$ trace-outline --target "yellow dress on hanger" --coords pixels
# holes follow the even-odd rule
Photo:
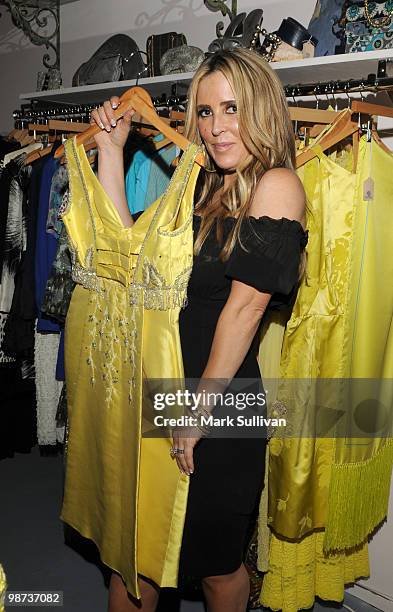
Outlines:
[[[264,577],[260,601],[266,606],[284,612],[292,612],[312,606],[317,596],[327,600],[339,601],[343,599],[345,585],[369,574],[367,542],[346,550],[324,554],[325,526],[328,519],[328,503],[331,471],[334,460],[334,439],[329,437],[316,438],[308,421],[304,437],[272,438],[269,444],[269,501],[268,522],[272,530],[269,553],[268,570]],[[342,356],[347,308],[348,268],[351,261],[354,207],[358,176],[351,173],[353,155],[345,153],[342,159],[326,156],[320,149],[316,148],[318,156],[299,171],[306,191],[308,208],[307,223],[309,231],[309,242],[307,248],[307,272],[301,284],[293,311],[285,332],[281,363],[282,386],[278,385],[277,394],[280,399],[288,400],[289,407],[287,416],[290,423],[294,404],[286,379],[315,380],[319,378],[332,379],[346,376],[346,371]],[[340,397],[338,385],[333,385],[333,391],[327,398],[322,387],[323,399],[322,405],[328,416],[333,414]],[[311,389],[300,386],[306,398]],[[366,143],[362,139],[360,153],[365,151]],[[359,154],[359,165],[364,157]],[[309,408],[312,416],[318,415]],[[261,357],[263,373],[263,351]]]
[[[125,228],[115,207],[91,169],[83,147],[77,147],[74,140],[66,144],[70,192],[69,203],[62,217],[68,233],[73,253],[73,277],[77,284],[73,293],[66,321],[65,336],[65,361],[69,417],[65,488],[61,518],[82,534],[96,543],[103,562],[122,576],[130,593],[139,598],[137,577],[140,573],[163,587],[176,587],[178,564],[188,488],[188,477],[180,474],[176,464],[170,457],[170,438],[149,438],[141,436],[146,427],[142,410],[142,379],[183,379],[183,369],[178,324],[179,309],[184,304],[193,255],[192,222],[194,189],[199,169],[194,162],[198,149],[192,144],[183,156],[167,190],[130,228]]]
[[[349,269],[350,289],[347,301],[347,313],[345,334],[341,357],[346,366],[345,376],[349,381],[346,402],[348,428],[345,437],[337,435],[335,439],[328,505],[324,550],[346,549],[361,544],[387,516],[393,463],[393,239],[392,216],[393,188],[393,156],[372,139],[368,144],[363,137],[359,153],[353,222],[352,252]]]
[[[377,423],[379,417],[387,419],[390,430],[381,438],[367,439],[367,428],[363,433],[354,427],[357,421],[356,406],[363,392],[357,378],[386,379],[379,392],[381,403],[391,412],[393,401],[391,378],[393,367],[392,353],[393,284],[386,285],[385,279],[393,276],[392,235],[389,224],[391,193],[390,174],[393,168],[393,158],[373,141],[368,144],[364,136],[360,142],[357,171],[354,175],[345,166],[352,156],[346,155],[341,165],[315,147],[318,157],[303,168],[303,180],[311,210],[308,219],[310,235],[306,276],[301,285],[293,311],[285,333],[281,363],[282,388],[278,395],[287,405],[290,418],[298,411],[306,415],[302,438],[275,439],[270,443],[269,523],[276,533],[293,540],[299,538],[317,528],[326,528],[325,551],[344,550],[361,544],[386,515],[393,458],[391,414],[374,415]],[[332,432],[331,437],[318,437],[315,427]],[[303,380],[294,393],[289,383],[291,379]],[[366,194],[369,176],[373,180],[372,194]],[[377,499],[372,505],[368,502],[378,492]]]

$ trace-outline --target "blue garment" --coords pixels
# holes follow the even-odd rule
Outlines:
[[[151,163],[145,201],[145,209],[158,199],[165,191],[170,181],[173,171],[171,165],[177,154],[177,151],[175,145],[169,145],[156,153]]]
[[[145,200],[151,161],[151,151],[141,149],[135,153],[131,164],[126,176],[125,186],[128,205],[131,214],[144,210],[145,206]]]
[[[47,233],[46,229],[48,216],[50,192],[52,179],[59,162],[50,156],[44,165],[42,172],[37,219],[36,246],[35,257],[35,289],[36,305],[38,314],[37,331],[42,332],[46,332],[59,333],[61,328],[59,324],[40,312],[46,286],[56,254],[58,245],[58,241],[54,234]]]
[[[147,143],[145,148],[138,150],[135,154],[126,176],[125,184],[127,201],[129,209],[132,214],[143,211],[161,195],[169,183],[172,173],[171,164],[176,155],[176,151],[175,147],[169,146],[157,151]],[[149,189],[149,180],[153,166],[157,172],[156,185],[156,189]],[[153,139],[158,142],[165,138],[161,133]]]

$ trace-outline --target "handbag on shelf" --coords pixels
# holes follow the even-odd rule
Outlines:
[[[129,80],[147,76],[147,68],[144,64],[141,53],[135,41],[127,35],[121,34],[116,34],[105,41],[97,50],[88,61],[82,64],[75,73],[72,80],[72,86],[79,86],[124,80]]]
[[[384,2],[372,2],[365,0],[362,3],[356,2],[351,3],[346,10],[345,15],[346,24],[345,27],[345,37],[346,41],[345,52],[349,53],[378,50],[388,48],[393,48],[393,0],[388,0]]]
[[[152,77],[161,75],[160,62],[162,57],[168,50],[188,44],[185,35],[181,33],[179,34],[175,32],[169,32],[161,34],[149,36],[146,43],[146,47],[148,70],[148,75]]]
[[[205,58],[205,54],[200,48],[186,45],[182,45],[182,46],[167,50],[162,57],[160,61],[160,70],[162,75],[177,73],[183,73],[194,72]]]

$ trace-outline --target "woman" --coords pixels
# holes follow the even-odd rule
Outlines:
[[[190,140],[201,144],[207,154],[208,168],[200,173],[194,213],[194,263],[188,290],[188,305],[181,313],[179,322],[185,377],[202,379],[197,390],[206,390],[207,380],[247,378],[256,380],[260,376],[256,357],[258,329],[266,308],[291,304],[299,275],[299,266],[305,244],[305,195],[301,184],[294,171],[295,148],[292,127],[283,90],[278,79],[265,61],[253,51],[238,49],[215,54],[206,59],[195,74],[190,88],[185,134]],[[210,612],[245,612],[249,594],[249,582],[243,559],[262,486],[266,440],[262,438],[202,438],[202,429],[196,428],[190,437],[178,431],[174,437],[173,452],[180,470],[191,477],[178,577],[200,577]],[[117,122],[113,112],[120,100],[114,97],[92,113],[92,122],[98,124],[102,131],[96,137],[99,154],[99,180],[116,206],[125,225],[132,226],[124,188],[123,148],[129,132],[133,111],[128,112]],[[119,576],[113,572],[110,586],[109,611],[155,610],[158,599],[158,588],[146,579],[140,578],[142,603],[130,598]]]

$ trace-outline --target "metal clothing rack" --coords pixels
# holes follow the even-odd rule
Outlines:
[[[387,60],[380,60],[378,64],[378,69],[377,74],[370,74],[366,77],[360,79],[332,80],[324,82],[303,83],[294,85],[284,86],[285,93],[288,98],[299,97],[326,95],[338,93],[342,93],[346,94],[354,92],[359,92],[361,93],[366,91],[375,93],[384,90],[393,90],[393,78],[387,75]]]
[[[90,112],[99,106],[99,104],[82,104],[70,105],[63,103],[49,102],[33,100],[31,103],[22,105],[20,109],[13,111],[13,117],[16,128],[24,128],[30,123],[46,125],[49,120],[64,120],[78,122],[89,123]],[[159,97],[151,98],[156,109],[159,109],[159,114],[164,117],[169,117],[169,111],[175,109],[184,110],[187,103],[187,96],[172,95],[168,97],[165,94]]]

